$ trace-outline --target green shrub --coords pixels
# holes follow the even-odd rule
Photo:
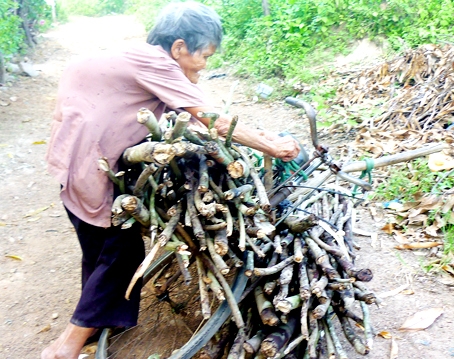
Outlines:
[[[28,26],[38,32],[46,29],[49,24],[48,20],[51,18],[50,7],[46,4],[44,0],[22,0],[20,8],[18,2],[14,0],[0,0],[0,51],[5,55],[9,55],[23,51],[27,48],[25,41],[25,36],[23,28],[23,21],[19,13],[28,22]]]
[[[373,39],[386,38],[395,50],[400,50],[404,45],[414,47],[424,43],[446,40],[453,35],[454,17],[454,5],[452,0],[390,0],[385,2],[381,0],[269,0],[272,14],[264,17],[260,2],[248,0],[213,0],[204,2],[214,6],[223,19],[223,23],[226,35],[224,43],[225,59],[236,65],[239,74],[248,74],[263,78],[271,76],[278,76],[288,80],[300,75],[305,68],[319,64],[313,58],[314,52],[325,52],[332,55],[344,53],[352,41],[366,37]]]
[[[100,16],[107,15],[113,13],[122,13],[126,10],[127,6],[126,2],[122,0],[61,0],[60,5],[61,11],[68,15],[96,16]]]
[[[21,27],[22,21],[18,15],[16,15],[16,11],[18,4],[13,0],[0,1],[0,52],[6,55],[12,54],[18,52],[24,40],[24,35],[23,31]]]

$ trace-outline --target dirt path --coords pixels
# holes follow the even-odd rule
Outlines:
[[[21,77],[10,86],[0,87],[0,179],[2,186],[0,203],[0,359],[37,359],[42,348],[57,337],[68,321],[79,295],[80,252],[74,232],[61,205],[58,194],[59,185],[47,174],[45,160],[46,143],[49,138],[51,118],[59,76],[67,60],[72,55],[121,46],[134,41],[144,41],[144,31],[132,18],[125,16],[113,16],[97,19],[77,18],[45,35],[32,59],[41,73],[37,78]],[[376,275],[369,287],[379,294],[406,284],[414,291],[412,295],[398,294],[385,299],[381,308],[371,307],[373,325],[377,332],[386,330],[394,334],[400,350],[399,358],[423,358],[444,359],[454,355],[453,329],[454,313],[453,289],[422,273],[417,257],[411,253],[395,253],[391,239],[381,234],[377,243],[371,243],[368,237],[357,237],[361,247],[358,266],[368,266]],[[253,102],[249,85],[243,82],[237,89],[231,111],[251,126],[262,127],[278,131],[290,130],[304,140],[306,127],[295,110],[276,104]],[[418,311],[434,307],[443,307],[444,313],[428,330],[412,333],[399,333],[397,330],[407,317]],[[202,85],[207,93],[220,108],[227,97],[234,78],[230,76],[210,80],[204,79]],[[374,359],[389,358],[391,340],[377,337],[374,348],[368,357]],[[360,211],[358,227],[368,230],[379,230],[381,224],[373,221],[366,211]],[[350,358],[362,357],[349,350]],[[20,260],[10,256],[20,256]]]

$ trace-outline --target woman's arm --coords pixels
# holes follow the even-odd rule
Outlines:
[[[289,161],[297,157],[300,151],[299,143],[292,136],[286,136],[282,137],[272,132],[264,130],[251,129],[242,123],[238,121],[233,134],[233,140],[241,144],[258,150],[273,157],[282,159],[284,161]],[[230,126],[231,120],[231,115],[221,114],[215,123],[215,128],[217,129],[220,136],[225,136]],[[211,108],[205,107],[189,107],[184,109],[206,126],[209,124],[209,119],[205,118],[200,118],[197,114],[200,112],[217,112]]]

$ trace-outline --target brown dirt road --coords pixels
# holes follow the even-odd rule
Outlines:
[[[41,38],[40,44],[31,59],[41,73],[37,78],[20,77],[11,84],[0,88],[0,182],[2,186],[0,197],[0,359],[38,359],[42,349],[60,333],[66,325],[79,296],[80,252],[74,232],[60,202],[58,194],[59,185],[46,171],[45,154],[50,132],[50,122],[60,73],[70,56],[124,45],[133,41],[144,41],[145,35],[142,28],[133,18],[126,16],[112,16],[101,18],[75,18],[70,23],[57,26]],[[445,359],[454,356],[453,324],[454,318],[454,299],[452,287],[441,284],[437,278],[423,274],[417,257],[412,253],[398,253],[392,249],[392,239],[381,233],[377,242],[372,244],[368,237],[357,237],[361,247],[358,266],[367,266],[376,274],[369,287],[379,294],[406,284],[415,294],[398,294],[384,299],[382,308],[371,307],[373,325],[377,332],[388,331],[394,335],[399,349],[399,359],[422,358]],[[297,111],[286,107],[281,103],[253,102],[250,84],[242,81],[235,94],[231,112],[239,115],[241,120],[253,126],[280,131],[289,130],[304,140],[307,130]],[[410,333],[397,332],[405,319],[416,312],[433,307],[442,307],[445,313],[427,330]],[[219,107],[222,99],[226,99],[234,78],[228,76],[210,80],[204,79],[201,86]],[[377,337],[374,347],[368,357],[372,359],[390,358],[391,340]],[[359,212],[359,228],[378,231],[381,223],[374,222],[365,210]],[[349,349],[349,358],[362,358]]]

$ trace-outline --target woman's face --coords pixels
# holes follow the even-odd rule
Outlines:
[[[216,50],[216,46],[210,45],[207,49],[197,50],[193,55],[187,50],[186,44],[182,44],[174,58],[180,66],[183,71],[185,75],[192,83],[196,84],[198,81],[200,76],[199,71],[205,69],[206,65],[207,59],[214,54]]]

